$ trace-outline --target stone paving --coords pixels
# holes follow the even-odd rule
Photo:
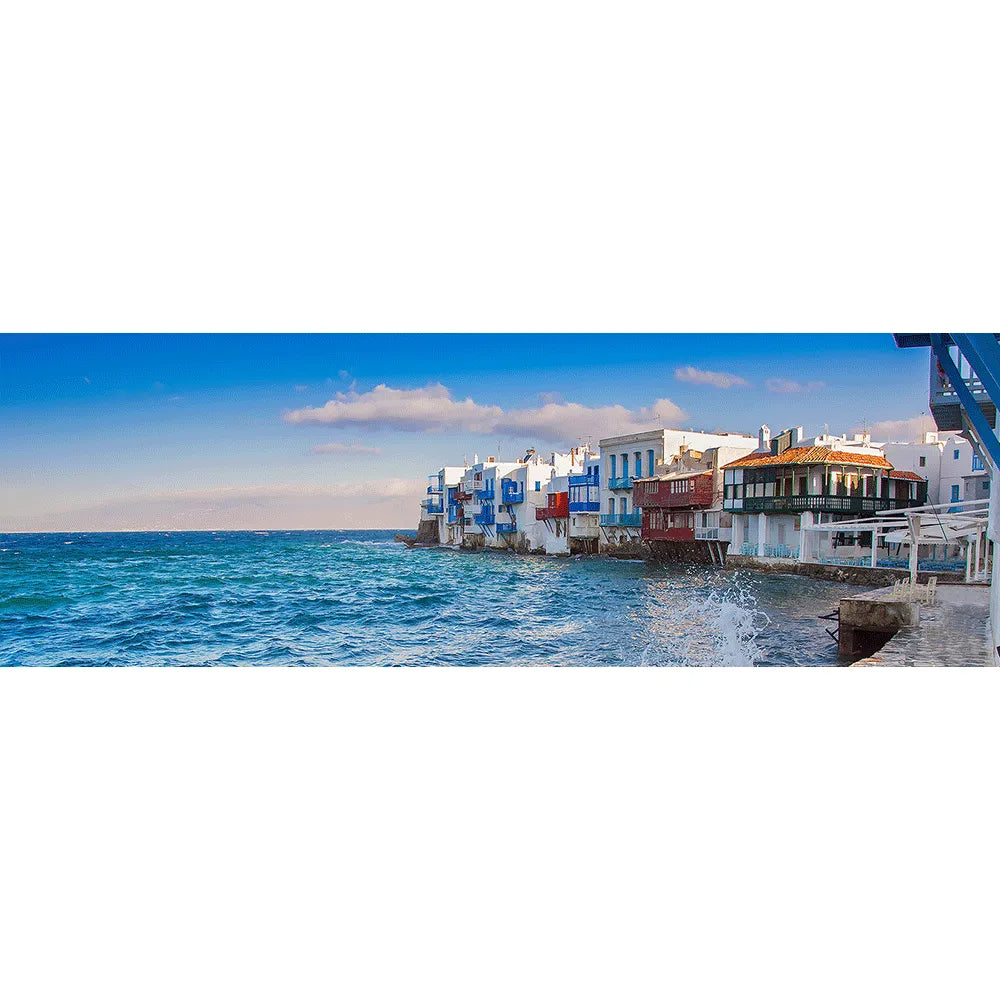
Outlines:
[[[977,586],[938,585],[936,603],[932,606],[920,605],[920,625],[903,628],[877,653],[856,662],[851,666],[910,666],[974,667],[992,665],[989,644],[989,588]]]

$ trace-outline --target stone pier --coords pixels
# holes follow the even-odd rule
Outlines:
[[[903,626],[877,651],[854,662],[851,666],[955,666],[959,667],[992,665],[989,611],[990,588],[986,586],[938,584],[936,604],[920,606],[918,624]]]

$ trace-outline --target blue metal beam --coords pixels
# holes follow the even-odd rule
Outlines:
[[[931,348],[942,367],[962,405],[970,422],[977,432],[995,467],[1000,469],[1000,443],[973,394],[966,384],[950,355],[941,334],[930,334]]]
[[[965,333],[959,334],[952,334],[952,338],[979,378],[994,404],[1000,408],[1000,347],[994,334],[982,334],[972,335]]]

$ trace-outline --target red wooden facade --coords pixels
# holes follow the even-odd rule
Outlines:
[[[644,508],[642,514],[641,539],[648,541],[695,541],[694,524],[695,514],[691,511],[672,511],[661,508]]]
[[[634,484],[634,504],[642,509],[641,538],[648,541],[695,541],[693,511],[712,507],[713,501],[712,472],[706,472],[680,478],[647,480]]]
[[[569,514],[568,499],[568,492],[563,492],[559,493],[549,493],[547,500],[547,505],[544,507],[538,507],[535,512],[537,520],[544,520],[550,518],[568,518]]]
[[[712,492],[712,473],[708,471],[703,473],[676,479],[643,480],[634,485],[634,505],[643,508],[686,509],[711,507],[713,499]]]

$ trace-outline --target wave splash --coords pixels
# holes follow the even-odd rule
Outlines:
[[[648,630],[652,639],[643,651],[640,666],[712,666],[753,667],[765,657],[765,651],[758,641],[772,621],[762,609],[746,575],[737,573],[726,579],[720,577],[721,588],[702,593],[669,585],[660,588],[650,595]]]

